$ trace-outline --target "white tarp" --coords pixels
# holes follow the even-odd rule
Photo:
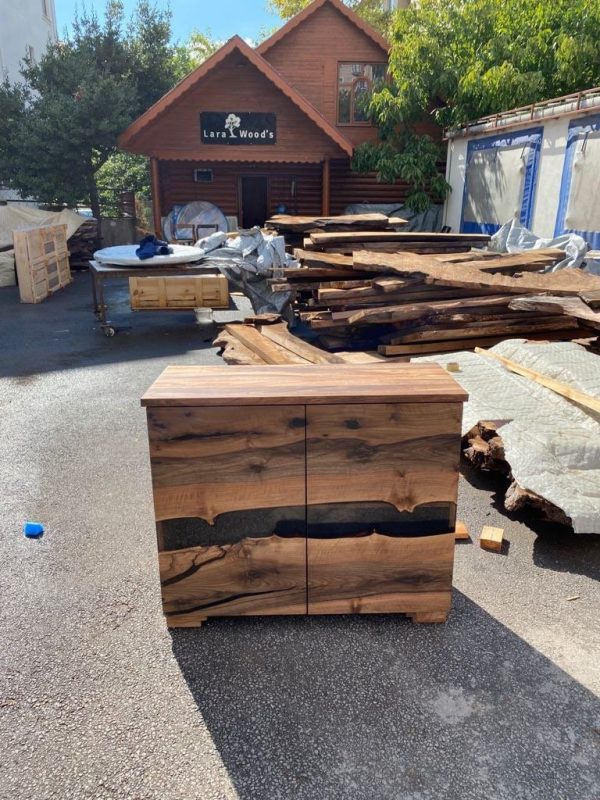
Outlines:
[[[12,286],[16,285],[15,270],[15,263],[14,250],[8,250],[10,251],[0,252],[0,288],[8,286]]]
[[[546,248],[550,247],[565,250],[565,258],[556,264],[546,268],[542,272],[552,272],[566,268],[581,268],[595,274],[600,274],[600,263],[590,260],[584,262],[584,257],[589,248],[588,244],[580,235],[568,233],[552,238],[540,238],[515,220],[511,220],[503,225],[491,238],[487,248],[502,253],[506,252],[510,253],[519,252],[525,250]]]
[[[67,224],[67,240],[71,237],[83,223],[89,219],[69,209],[64,209],[59,212],[44,211],[36,208],[32,208],[22,204],[10,204],[5,206],[0,205],[0,249],[12,246],[13,242],[13,231],[34,227],[40,227],[63,224]]]
[[[481,420],[494,421],[503,440],[506,460],[518,485],[543,497],[561,509],[571,519],[576,533],[600,533],[600,415],[585,410],[563,397],[529,379],[510,372],[499,363],[470,352],[463,352],[413,359],[417,362],[458,363],[461,371],[452,375],[470,394],[469,400],[465,405],[463,421],[463,435]],[[528,343],[523,340],[508,340],[490,349],[516,362],[594,396],[600,396],[600,369],[598,356],[571,342],[542,344]]]

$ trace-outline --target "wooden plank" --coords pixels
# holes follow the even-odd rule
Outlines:
[[[584,322],[589,327],[600,329],[600,311],[594,311],[587,305],[581,297],[568,297],[534,296],[530,297],[515,298],[510,304],[510,308],[517,310],[530,311],[539,311],[549,313],[560,313]]]
[[[290,333],[285,323],[262,326],[260,330],[261,335],[310,363],[316,364],[337,363],[343,362],[339,357],[326,352],[302,340]]]
[[[265,227],[272,228],[282,232],[303,232],[315,229],[340,230],[384,230],[389,229],[391,225],[399,225],[406,224],[406,220],[397,217],[392,219],[381,213],[376,212],[361,214],[351,214],[332,216],[325,214],[321,216],[298,216],[279,214],[273,216],[265,222]]]
[[[224,329],[213,342],[213,346],[222,348],[221,356],[226,363],[236,365],[264,365],[267,363],[252,350],[244,345]]]
[[[600,309],[600,289],[592,290],[579,293],[579,297],[590,307],[593,309]]]
[[[21,303],[39,303],[48,296],[68,285],[72,281],[68,259],[69,255],[66,240],[67,225],[59,225],[17,230],[13,232],[16,267]]]
[[[382,363],[362,366],[353,364],[339,364],[333,369],[328,365],[301,365],[240,367],[228,370],[222,366],[168,366],[141,399],[143,406],[251,406],[300,404],[305,405],[342,402],[351,403],[420,402],[424,403],[465,401],[468,395],[446,371],[436,364],[421,364],[415,365]]]
[[[213,524],[218,515],[226,512],[305,505],[305,417],[303,405],[274,406],[263,405],[259,407],[215,408],[157,408],[148,410],[148,425],[156,520],[197,517]],[[258,367],[214,367],[225,376],[232,373],[262,370]]]
[[[460,338],[448,341],[413,343],[390,345],[384,344],[378,346],[378,352],[387,356],[410,356],[475,350],[479,347],[488,347],[497,344],[506,339],[506,335],[483,337],[476,339],[470,339]],[[533,341],[537,340],[548,341],[563,341],[581,337],[581,333],[576,329],[568,329],[564,331],[532,333],[528,334],[527,339]]]
[[[311,523],[311,506],[348,502],[378,502],[387,504],[399,511],[413,512],[418,506],[434,503],[455,504],[460,451],[462,403],[438,403],[434,411],[426,404],[410,403],[406,404],[384,403],[373,405],[344,404],[332,405],[307,408],[307,493],[309,532]],[[454,516],[446,520],[446,531],[454,527]],[[376,364],[364,368],[370,372],[378,370]]]
[[[129,278],[130,303],[132,310],[179,309],[189,310],[198,307],[225,308],[229,306],[228,280],[222,275],[205,275],[207,276],[137,277]]]
[[[509,337],[529,334],[535,332],[552,332],[561,330],[580,329],[576,321],[566,318],[549,317],[536,320],[497,320],[474,323],[466,323],[461,327],[442,328],[443,322],[438,323],[439,327],[434,327],[428,330],[410,331],[404,334],[394,336],[390,340],[390,344],[398,344],[414,342],[432,342],[448,340],[480,338],[484,336],[500,336]]]
[[[421,277],[428,283],[469,288],[495,288],[500,293],[537,293],[541,291],[562,295],[576,295],[582,291],[600,289],[600,277],[575,269],[565,269],[550,273],[530,273],[510,276],[499,274],[490,274],[478,268],[469,262],[463,263],[445,264],[430,256],[411,254],[386,254],[355,252],[354,257],[354,268],[364,271],[392,271],[403,277]]]
[[[568,385],[536,371],[521,365],[499,354],[476,347],[475,352],[487,358],[500,362],[510,371],[527,378],[588,409],[596,412],[600,412],[600,398],[587,394]]]
[[[293,361],[305,363],[306,359],[292,356],[289,352],[283,353],[279,347],[273,342],[266,338],[257,330],[253,327],[239,324],[228,324],[225,328],[226,331],[237,339],[248,348],[257,354],[268,364],[286,365]]]
[[[411,614],[418,613],[438,614],[436,621],[444,621],[451,606],[451,592],[454,551],[454,533],[429,536],[393,537],[373,533],[366,536],[349,538],[309,539],[307,549],[308,592],[308,614],[378,613],[390,612]]]
[[[419,319],[426,315],[436,313],[466,311],[473,308],[483,308],[506,307],[511,299],[511,295],[484,295],[465,298],[456,298],[409,304],[401,304],[338,314],[333,313],[330,319],[344,321],[348,324],[377,324]]]
[[[159,567],[164,611],[169,627],[185,627],[196,626],[209,616],[306,614],[306,541],[304,537],[287,537],[271,536],[262,538],[244,538],[239,543],[204,547],[197,547],[159,553]]]
[[[369,231],[346,231],[333,233],[312,233],[309,240],[316,245],[324,245],[351,242],[389,242],[414,243],[431,242],[448,244],[453,243],[474,242],[487,243],[490,237],[486,234],[441,233],[427,232]]]
[[[484,526],[479,539],[480,547],[484,549],[496,552],[500,552],[502,548],[504,529],[490,526]]]

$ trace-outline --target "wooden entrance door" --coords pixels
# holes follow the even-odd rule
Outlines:
[[[262,226],[268,217],[268,178],[265,176],[242,176],[240,180],[241,224],[243,228],[250,228],[256,225]]]

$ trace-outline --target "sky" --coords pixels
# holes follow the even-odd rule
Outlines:
[[[178,40],[186,39],[191,30],[196,29],[205,33],[209,31],[213,39],[225,40],[236,34],[248,39],[256,40],[261,29],[270,30],[281,25],[280,17],[267,11],[267,0],[155,0],[157,5],[164,8],[170,5],[172,12],[173,39]],[[55,0],[56,17],[59,37],[71,23],[76,8],[81,9],[83,4],[101,14],[105,6],[105,0]],[[136,4],[136,0],[123,0],[128,15]]]

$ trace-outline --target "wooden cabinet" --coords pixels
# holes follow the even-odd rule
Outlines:
[[[373,613],[400,612],[422,621],[443,621],[450,607],[462,403],[467,397],[459,385],[438,365],[375,364],[371,365],[232,367],[168,367],[143,398],[147,413],[163,607],[169,626],[197,626],[209,616],[264,614]]]
[[[166,277],[129,277],[130,301],[132,310],[191,309],[199,307],[220,308],[227,308],[229,303],[228,279],[222,275],[182,276],[178,275]]]

